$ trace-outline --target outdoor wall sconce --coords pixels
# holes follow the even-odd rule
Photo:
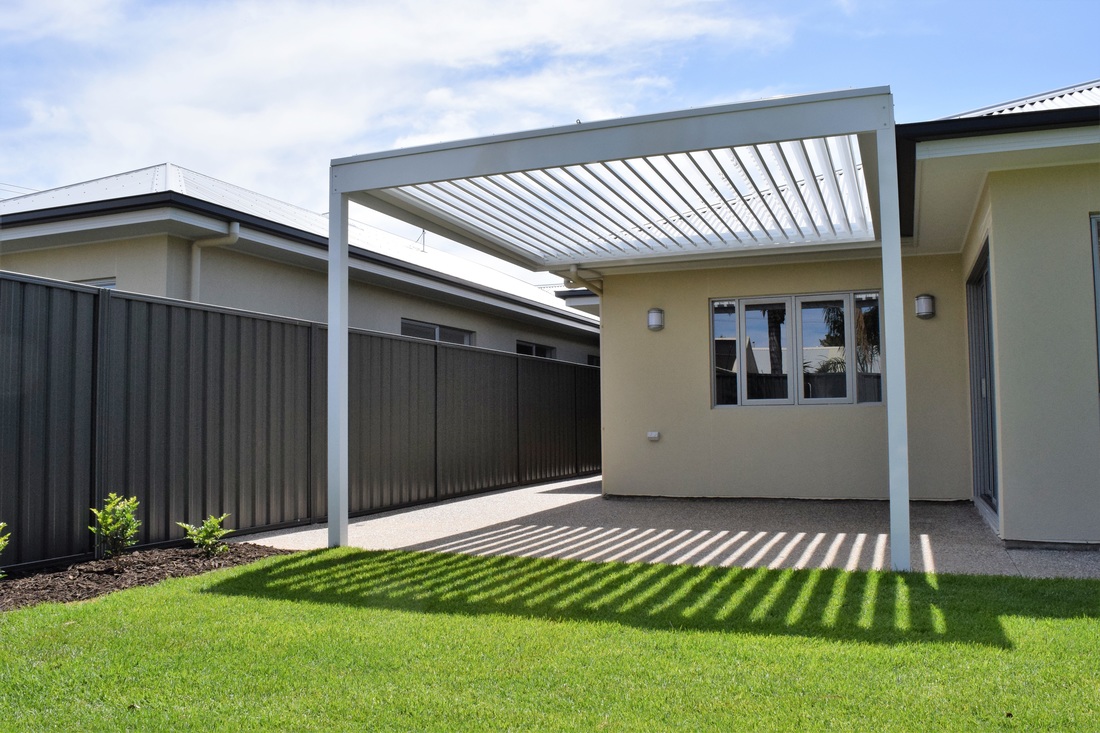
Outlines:
[[[648,311],[647,318],[647,328],[652,331],[658,331],[663,329],[665,324],[664,311],[659,308],[652,308]]]
[[[932,319],[935,315],[935,296],[928,294],[920,294],[915,297],[916,316],[921,319]]]

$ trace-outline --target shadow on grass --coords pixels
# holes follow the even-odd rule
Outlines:
[[[826,570],[777,570],[610,563],[398,551],[376,552],[342,549],[281,557],[215,583],[208,593],[432,613],[477,615],[502,614],[542,619],[610,622],[642,628],[791,635],[882,644],[959,642],[1011,648],[999,618],[1008,616],[1100,619],[1100,581],[944,575]]]

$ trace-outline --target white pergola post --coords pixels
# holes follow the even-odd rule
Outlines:
[[[348,542],[348,473],[349,457],[348,412],[348,197],[337,189],[334,181],[330,191],[329,223],[328,304],[327,443],[328,547],[346,546]]]
[[[883,281],[883,312],[888,449],[891,565],[894,571],[907,571],[911,569],[910,548],[908,432],[907,427],[907,385],[904,328],[904,307],[896,149],[892,109],[890,109],[888,128],[876,131],[879,172],[879,195]]]

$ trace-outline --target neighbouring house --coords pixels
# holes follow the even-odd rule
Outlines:
[[[339,195],[529,267],[558,273],[574,286],[600,296],[604,493],[609,495],[890,499],[893,567],[909,567],[908,500],[973,500],[1005,542],[1100,544],[1100,264],[1100,80],[933,122],[895,125],[889,87],[768,100],[541,130],[332,160],[332,182]]]
[[[326,320],[327,217],[171,164],[160,165],[0,201],[0,269],[27,274],[314,321]],[[551,293],[503,273],[440,250],[428,248],[376,228],[352,222],[350,324],[358,328],[589,364],[598,364],[598,318],[569,307]]]

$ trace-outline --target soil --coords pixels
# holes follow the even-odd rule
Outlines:
[[[51,568],[26,572],[12,571],[0,581],[0,612],[47,602],[69,602],[87,600],[118,590],[155,584],[169,578],[184,577],[249,563],[267,556],[289,554],[291,551],[244,543],[228,544],[228,550],[210,559],[196,548],[167,548],[132,551],[113,558],[76,563],[64,569]]]

